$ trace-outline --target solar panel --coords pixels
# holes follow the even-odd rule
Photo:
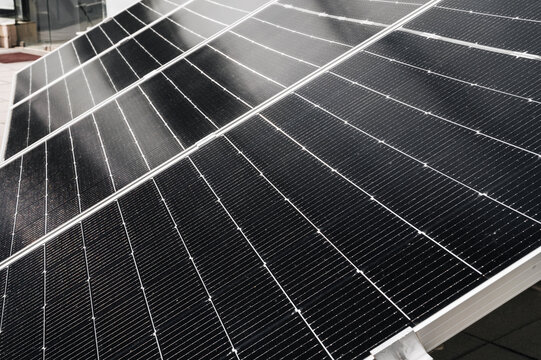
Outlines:
[[[347,359],[380,356],[377,347],[412,327],[428,351],[471,320],[455,310],[491,287],[524,265],[539,262],[541,220],[538,216],[538,163],[539,59],[535,49],[539,4],[524,0],[521,6],[502,1],[471,4],[459,1],[402,2],[293,0],[267,3],[253,12],[234,1],[223,2],[223,9],[242,9],[244,15],[203,40],[184,56],[178,51],[168,55],[179,44],[170,20],[163,20],[163,43],[152,40],[125,49],[165,57],[155,69],[127,83],[123,90],[107,93],[98,89],[99,71],[85,73],[94,59],[79,69],[89,88],[81,94],[63,78],[64,95],[53,94],[52,87],[28,99],[26,128],[12,121],[10,137],[26,141],[0,169],[3,186],[0,231],[0,289],[4,289],[0,322],[0,353],[8,358],[224,358],[228,359],[315,358]],[[528,266],[531,272],[512,287],[515,292],[540,279],[539,269]],[[513,292],[507,289],[471,312],[478,316]],[[50,110],[61,107],[80,114],[61,121]],[[487,37],[481,29],[505,29],[505,37]],[[220,6],[215,0],[195,1],[191,5]],[[190,24],[191,16],[174,19],[177,24]],[[453,320],[461,325],[441,329],[442,324]],[[40,101],[46,104],[44,111],[31,107]],[[515,43],[525,32],[533,36]],[[99,95],[104,100],[83,103]]]
[[[90,114],[68,123],[64,127],[56,125],[62,117],[57,115],[61,110],[71,114],[74,108],[92,104],[95,91],[81,91],[86,78],[91,85],[93,76],[85,76],[71,92],[69,82],[58,84],[67,96],[44,94],[47,109],[40,113],[25,110],[20,116],[29,120],[12,124],[10,136],[22,143],[35,143],[22,157],[12,157],[10,161],[22,163],[23,169],[21,176],[23,199],[27,193],[33,198],[20,202],[14,240],[7,236],[2,241],[13,244],[12,251],[16,252],[45,233],[44,223],[48,221],[48,231],[52,230],[77,214],[77,195],[81,197],[81,209],[86,210],[155,167],[168,160],[184,148],[193,146],[206,137],[315,71],[323,65],[379,31],[381,27],[368,24],[345,22],[316,14],[309,14],[277,4],[261,12],[218,37],[212,42],[169,66],[161,72],[138,83],[127,91],[109,98]],[[297,30],[296,23],[308,23],[317,30],[338,24],[339,32],[332,32],[335,39],[331,41]],[[48,209],[43,210],[45,191],[35,192],[25,190],[24,180],[31,176],[38,180],[28,188],[40,187],[43,191],[43,180],[58,173],[63,175],[58,184],[49,180]],[[51,162],[50,176],[34,171],[34,166]],[[80,193],[76,195],[74,180],[75,166],[71,164],[73,156],[77,167],[77,177]],[[48,131],[43,122],[48,122],[49,129],[59,128],[55,133],[34,142]],[[270,26],[274,32],[257,42],[252,34],[267,34]],[[44,153],[52,146],[56,146],[58,155],[48,156]],[[295,50],[301,48],[314,49],[303,54],[295,54]],[[274,18],[289,26],[270,25]],[[12,233],[11,225],[6,223],[5,234]],[[284,37],[289,38],[289,47],[282,46]],[[145,157],[137,156],[139,146]],[[31,157],[40,158],[34,162]],[[315,33],[321,35],[322,29]]]

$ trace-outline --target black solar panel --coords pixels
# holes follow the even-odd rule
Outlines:
[[[291,85],[317,70],[323,65],[352,48],[350,37],[354,34],[359,44],[381,28],[363,24],[340,24],[338,33],[333,33],[336,40],[330,40],[296,30],[306,17],[313,27],[323,29],[341,21],[312,14],[307,14],[279,5],[273,5],[225,33],[198,50],[172,64],[162,71],[116,97],[110,97],[91,114],[67,123],[68,128],[40,141],[22,157],[36,156],[45,157],[45,145],[55,139],[63,151],[64,174],[59,191],[67,186],[74,191],[75,168],[71,164],[73,155],[76,159],[82,211],[87,209],[172,157],[184,148],[192,146],[219,128],[223,127]],[[10,134],[21,143],[31,143],[62,125],[60,112],[82,112],[97,101],[91,101],[97,96],[106,97],[106,92],[96,88],[87,91],[79,85],[88,83],[92,89],[98,74],[83,75],[79,81],[60,83],[54,86],[62,90],[61,95],[53,94],[53,88],[34,97],[29,101],[34,104],[40,99],[45,108],[42,113],[21,113],[21,117],[29,117],[27,122],[13,122]],[[62,202],[49,206],[61,220],[50,222],[49,231],[71,218],[76,210],[76,192],[62,192]],[[48,216],[41,216],[31,218],[37,229],[43,236],[43,224]],[[19,206],[21,214],[31,210],[44,215],[38,207],[29,207]],[[15,239],[14,252],[22,249],[27,243]],[[284,25],[270,25],[272,19],[280,19]],[[252,39],[270,32],[260,43]],[[39,203],[43,203],[43,191],[41,196],[32,198]],[[314,49],[303,54],[294,49]],[[284,47],[282,39],[287,37],[289,46]],[[48,126],[39,125],[43,120],[49,122]],[[56,195],[52,192],[47,196],[52,200]],[[126,76],[119,76],[119,80],[126,81]],[[35,176],[44,180],[44,174]],[[60,100],[52,102],[48,98]]]
[[[0,288],[3,292],[0,326],[0,354],[7,358],[66,358],[343,359],[366,358],[374,348],[409,327],[416,328],[461,299],[477,291],[541,247],[538,184],[539,53],[535,46],[540,5],[531,1],[429,1],[423,2],[283,0],[257,3],[237,0],[194,0],[158,22],[159,16],[174,7],[154,0],[131,8],[114,21],[128,24],[133,16],[152,26],[100,56],[89,53],[70,74],[14,107],[6,160],[0,168],[2,183],[0,218]],[[39,62],[31,66],[33,83],[43,75]],[[80,37],[73,42],[73,49],[86,46]],[[192,39],[196,27],[208,32]]]

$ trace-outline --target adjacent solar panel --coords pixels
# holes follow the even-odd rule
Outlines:
[[[57,358],[350,359],[367,357],[373,348],[409,326],[415,326],[541,247],[539,152],[540,54],[535,45],[541,21],[541,6],[536,2],[481,1],[473,5],[460,1],[430,1],[423,5],[403,2],[293,0],[267,3],[252,13],[236,2],[195,1],[177,11],[199,4],[243,12],[239,22],[231,21],[186,52],[172,38],[130,46],[166,59],[152,75],[135,79],[122,90],[108,93],[90,85],[100,77],[99,72],[84,72],[92,61],[78,70],[88,79],[85,95],[69,89],[67,76],[62,81],[67,97],[45,90],[50,106],[34,123],[31,96],[27,110],[27,134],[13,122],[10,136],[29,139],[40,122],[48,125],[59,120],[50,111],[55,107],[87,109],[28,140],[0,170],[3,187],[0,230],[0,289],[3,293],[0,323],[0,354],[7,358]],[[193,23],[190,16],[175,20],[182,27]],[[505,29],[505,37],[490,38],[495,29]],[[522,44],[506,42],[530,34]],[[82,103],[95,96],[103,96],[101,102]]]
[[[10,157],[67,123],[81,116],[115,94],[122,91],[136,83],[140,83],[145,76],[174,59],[183,57],[199,44],[216,35],[226,27],[250,13],[243,8],[254,10],[265,1],[244,1],[245,5],[241,8],[232,9],[219,3],[202,0],[195,0],[181,7],[171,15],[132,38],[125,41],[98,56],[91,46],[77,50],[77,45],[72,46],[76,54],[73,70],[12,108],[11,122],[12,126],[5,155]],[[48,77],[48,71],[39,71],[36,75]],[[50,99],[63,99],[61,104],[52,103]],[[71,103],[71,107],[66,104],[68,99]],[[128,9],[125,16],[131,16]],[[74,44],[80,39],[86,39],[82,37],[75,40]],[[61,54],[63,48],[55,53]]]
[[[80,63],[84,63],[105,51],[109,51],[123,41],[162,18],[166,15],[190,2],[177,0],[143,0],[124,11],[94,27],[89,31],[64,44],[60,48],[34,63],[17,74],[14,98],[14,104],[19,102],[65,75],[78,67]]]

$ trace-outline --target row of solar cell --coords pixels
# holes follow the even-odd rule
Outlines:
[[[83,35],[78,37],[64,45],[44,58],[37,61],[17,75],[16,90],[14,97],[14,104],[29,96],[79,66],[78,58],[83,63],[91,59],[142,28],[182,5],[180,0],[174,2],[166,0],[143,0],[112,18],[105,21]]]
[[[521,0],[509,2],[504,0],[484,1],[479,1],[473,2],[466,0],[447,0],[439,6],[443,6],[466,11],[478,12],[493,15],[514,18],[518,17],[519,18],[538,21],[541,21],[541,10],[537,1],[535,0]]]
[[[440,2],[441,7],[435,7],[427,11],[427,16],[419,17],[408,23],[406,27],[413,30],[477,44],[507,50],[532,54],[541,56],[541,39],[537,36],[531,36],[538,32],[541,25],[540,20],[534,21],[512,18],[498,17],[487,14],[458,10],[445,7],[447,1]]]
[[[79,109],[74,108],[72,116],[62,116],[60,121],[52,121],[62,123],[67,119],[73,119],[130,85],[138,81],[147,74],[176,58],[183,52],[192,48],[247,13],[243,8],[237,9],[221,7],[205,0],[189,4],[167,19],[162,21],[110,52],[88,63],[79,70],[64,79],[68,82],[84,83],[77,91],[84,91],[84,85],[88,80],[90,87],[89,94],[76,94],[75,97],[85,99],[87,103]],[[348,49],[380,31],[384,25],[368,25],[361,21],[365,15],[358,9],[350,15],[360,17],[352,22],[345,22],[337,18],[322,17],[320,13],[308,13],[298,8],[293,9],[282,4],[276,4],[261,12],[255,17],[242,23],[229,33],[224,34],[211,44],[226,54],[248,51],[248,54],[241,53],[246,59],[247,65],[256,69],[264,65],[279,80],[290,79],[291,75],[270,63],[266,66],[261,59],[265,58],[267,63],[276,57],[284,61],[276,52],[283,52],[288,55],[300,57],[314,67],[326,63]],[[14,109],[13,123],[20,127],[25,127],[28,121],[20,120],[26,117],[25,107],[30,106],[42,94],[38,94]],[[7,158],[27,147],[24,140],[13,140],[8,141]],[[391,15],[387,14],[385,20],[396,21],[411,5],[398,4],[399,11]],[[29,145],[35,141],[35,137],[31,135]],[[266,36],[269,30],[273,31],[273,36]],[[322,43],[320,37],[330,40]],[[385,9],[390,5],[383,2]],[[298,46],[298,41],[306,46]],[[91,101],[93,95],[96,101]],[[327,52],[321,51],[323,47]]]

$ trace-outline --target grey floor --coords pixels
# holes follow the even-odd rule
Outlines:
[[[11,94],[13,77],[15,73],[29,64],[29,62],[21,62],[17,63],[4,64],[0,63],[0,145],[4,135],[11,99]],[[4,54],[4,53],[20,51],[16,49],[0,49],[0,54]]]
[[[541,359],[541,282],[537,285],[527,290],[482,319],[454,337],[435,350],[431,354],[435,360],[522,360]]]

